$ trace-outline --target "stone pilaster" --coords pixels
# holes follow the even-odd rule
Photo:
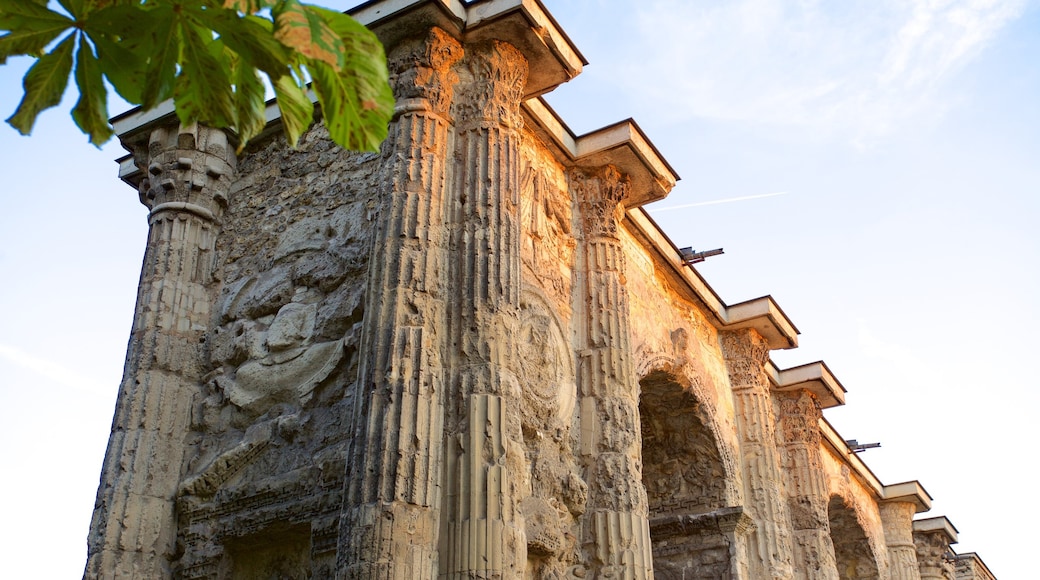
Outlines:
[[[128,353],[90,530],[85,578],[169,578],[176,549],[175,499],[189,447],[189,426],[192,403],[201,385],[201,348],[211,317],[215,241],[237,163],[224,131],[194,125],[187,127],[165,127],[152,130],[146,150],[138,151],[137,156],[146,166],[147,176],[141,183],[141,201],[150,208],[149,231]]]
[[[590,489],[588,507],[583,519],[583,542],[594,556],[590,564],[596,577],[635,579],[653,578],[647,499],[641,476],[641,453],[638,404],[639,387],[632,367],[628,301],[625,285],[624,255],[618,232],[623,214],[622,201],[630,184],[612,165],[595,169],[574,169],[570,176],[572,194],[581,206],[586,270],[584,306],[585,312],[584,346],[580,365],[581,455]]]
[[[446,495],[440,570],[444,578],[519,578],[526,564],[526,541],[518,504],[526,494],[522,488],[526,468],[520,422],[520,391],[515,340],[519,328],[520,300],[520,130],[523,124],[519,108],[528,72],[528,62],[517,49],[506,43],[492,41],[468,47],[461,63],[459,93],[452,110],[456,121],[454,169],[450,203],[451,245],[449,284],[452,294],[448,323],[451,363],[449,409],[445,437],[445,473]]]
[[[746,500],[755,520],[757,528],[750,543],[751,578],[789,579],[793,577],[791,527],[776,436],[776,425],[769,381],[764,368],[768,360],[769,345],[756,331],[748,329],[720,332],[720,341],[735,399],[737,428],[741,451]]]
[[[823,463],[819,425],[823,412],[816,397],[806,389],[778,395],[780,406],[780,426],[783,439],[782,453],[789,509],[793,532],[794,578],[809,580],[836,580],[838,576],[834,547],[830,534],[828,511],[829,494]]]
[[[370,259],[361,349],[358,396],[354,419],[355,432],[348,467],[337,567],[340,578],[425,579],[436,577],[445,392],[443,355],[447,317],[447,292],[446,163],[451,124],[448,112],[457,75],[450,68],[462,55],[461,45],[436,27],[424,37],[399,44],[391,53],[389,60],[397,106],[383,150],[384,189]]]
[[[918,507],[913,502],[887,501],[879,504],[880,515],[882,521],[889,562],[890,577],[894,580],[920,580],[921,576],[913,536],[912,521]]]

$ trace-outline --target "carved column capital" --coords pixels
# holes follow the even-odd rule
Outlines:
[[[146,178],[141,181],[139,191],[142,203],[150,208],[153,216],[165,210],[187,211],[210,221],[218,221],[228,202],[228,193],[233,180],[237,161],[225,131],[193,123],[189,125],[172,125],[155,128],[150,134],[145,155],[138,156],[145,164]]]
[[[810,392],[806,390],[800,390],[795,392],[779,394],[782,423],[783,440],[788,443],[806,444],[812,446],[819,446],[821,438],[819,427],[819,421],[822,417],[822,408],[817,398]]]
[[[719,336],[720,346],[728,368],[733,390],[739,390],[751,387],[760,388],[767,388],[768,380],[765,374],[764,368],[769,358],[769,346],[765,339],[753,330],[720,331]]]
[[[491,123],[511,129],[520,129],[523,123],[519,105],[523,97],[529,70],[527,60],[519,50],[507,43],[494,40],[468,47],[461,72],[465,77],[456,104],[455,118],[461,123],[477,125]]]
[[[410,106],[428,110],[442,116],[447,115],[454,95],[454,86],[458,81],[458,76],[452,67],[463,57],[463,49],[459,42],[438,27],[428,29],[427,35],[406,40],[393,48],[388,56],[389,80],[398,104],[399,111]]]
[[[624,216],[624,208],[621,202],[627,196],[631,186],[629,178],[619,172],[612,164],[594,168],[574,168],[570,173],[571,189],[581,205],[582,209],[584,233],[590,238],[603,237],[617,238],[619,225]]]
[[[953,580],[954,568],[952,562],[948,557],[950,553],[950,538],[942,531],[915,531],[913,533],[913,540],[916,547],[916,554],[922,580]]]

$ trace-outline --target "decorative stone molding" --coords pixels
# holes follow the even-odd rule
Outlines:
[[[467,56],[463,59],[460,74],[464,78],[455,101],[455,117],[461,128],[467,129],[475,125],[487,124],[513,130],[520,129],[523,125],[520,106],[529,72],[527,60],[521,52],[506,42],[492,40],[466,48]]]
[[[151,209],[151,219],[165,211],[188,212],[208,221],[217,221],[228,202],[227,196],[235,171],[236,160],[226,132],[196,124],[188,126],[162,126],[151,131],[146,151],[140,154],[147,160],[145,166],[147,177],[141,180],[139,190],[142,203]]]
[[[424,36],[407,40],[395,46],[388,57],[389,80],[398,104],[398,112],[406,110],[420,101],[420,106],[435,114],[442,116],[447,115],[453,99],[458,76],[453,67],[463,54],[462,45],[440,28],[431,27]]]
[[[607,165],[592,169],[576,168],[570,172],[571,189],[575,198],[581,201],[583,208],[582,217],[586,237],[591,240],[602,237],[618,239],[618,228],[624,216],[624,209],[622,202],[628,195],[630,183],[627,177],[622,175],[614,166]]]

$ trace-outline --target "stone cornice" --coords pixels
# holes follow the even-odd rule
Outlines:
[[[845,404],[844,394],[846,390],[823,361],[809,363],[784,370],[779,370],[771,360],[765,369],[775,390],[782,392],[806,390],[812,393],[820,403],[821,408],[829,408]]]
[[[974,565],[976,569],[979,569],[989,576],[982,576],[981,578],[995,578],[995,576],[977,553],[973,552],[967,552],[962,554],[957,554],[954,559],[956,562],[969,561]],[[977,574],[975,578],[980,578]]]
[[[918,513],[929,511],[931,507],[932,498],[919,482],[915,480],[884,486],[882,496],[882,502],[898,502],[913,503],[915,506],[915,512]]]
[[[549,145],[554,147],[559,160],[566,165],[588,167],[614,165],[633,182],[629,193],[623,201],[624,208],[631,209],[665,198],[680,178],[633,120],[629,119],[612,124],[580,136],[575,136],[543,98],[527,99],[521,106],[529,125]]]
[[[958,531],[946,516],[937,516],[937,517],[915,520],[913,523],[913,532],[916,534],[943,534],[950,545],[958,542]]]
[[[726,317],[725,324],[719,329],[724,330],[734,330],[748,328],[753,328],[768,341],[771,350],[797,348],[797,340],[798,330],[770,295],[769,295],[728,306],[725,311]]]
[[[481,0],[466,2],[455,0],[373,0],[348,11],[351,16],[376,32],[384,44],[391,45],[397,41],[402,31],[413,30],[417,26],[437,26],[454,33],[466,44],[490,40],[500,40],[508,42],[520,50],[532,65],[524,96],[529,98],[546,93],[579,74],[587,62],[556,21],[538,0]]]

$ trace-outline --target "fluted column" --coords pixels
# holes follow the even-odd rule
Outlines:
[[[792,579],[793,551],[791,537],[791,522],[785,495],[776,435],[776,423],[769,382],[763,366],[768,362],[768,345],[758,333],[751,329],[720,332],[720,340],[736,403],[737,429],[740,442],[746,501],[754,516],[757,528],[750,543],[752,578]]]
[[[360,356],[359,391],[354,417],[355,434],[348,463],[344,505],[338,549],[337,576],[341,578],[410,580],[436,577],[445,390],[443,356],[446,320],[448,236],[445,209],[446,163],[451,124],[448,115],[456,76],[450,68],[463,55],[460,44],[436,27],[424,37],[403,42],[391,52],[389,61],[397,105],[383,149],[382,177],[384,189],[370,259]]]
[[[921,576],[913,536],[912,521],[918,507],[912,502],[886,501],[879,504],[880,512],[888,555],[891,580],[920,580]]]
[[[586,268],[584,346],[580,366],[581,456],[590,490],[587,510],[583,517],[583,544],[590,546],[594,559],[589,563],[596,577],[640,579],[653,577],[647,499],[641,476],[641,450],[638,407],[639,387],[632,367],[628,301],[625,285],[624,255],[618,232],[623,213],[622,201],[630,184],[612,165],[594,169],[575,169],[570,176],[572,195],[581,204]]]
[[[147,165],[148,176],[141,183],[141,201],[150,208],[148,237],[128,352],[90,530],[85,578],[171,578],[170,564],[175,557],[177,529],[175,499],[188,447],[188,430],[192,401],[201,383],[201,344],[211,317],[215,241],[235,169],[236,159],[223,131],[194,125],[187,127],[157,128],[151,134],[146,150],[138,153]]]
[[[459,93],[452,111],[456,120],[455,163],[450,205],[452,234],[449,285],[453,293],[448,323],[451,353],[450,406],[445,437],[446,527],[441,553],[441,574],[447,578],[519,578],[526,564],[526,543],[519,509],[526,466],[519,415],[520,396],[515,342],[520,310],[520,228],[519,211],[520,131],[522,123],[519,107],[528,72],[528,62],[517,49],[506,43],[492,41],[468,47],[461,63]]]
[[[838,576],[834,547],[830,532],[828,509],[829,492],[823,463],[819,425],[822,417],[822,410],[816,397],[806,389],[780,395],[780,425],[783,438],[783,456],[788,502],[793,531],[794,578],[809,580],[836,580]]]

